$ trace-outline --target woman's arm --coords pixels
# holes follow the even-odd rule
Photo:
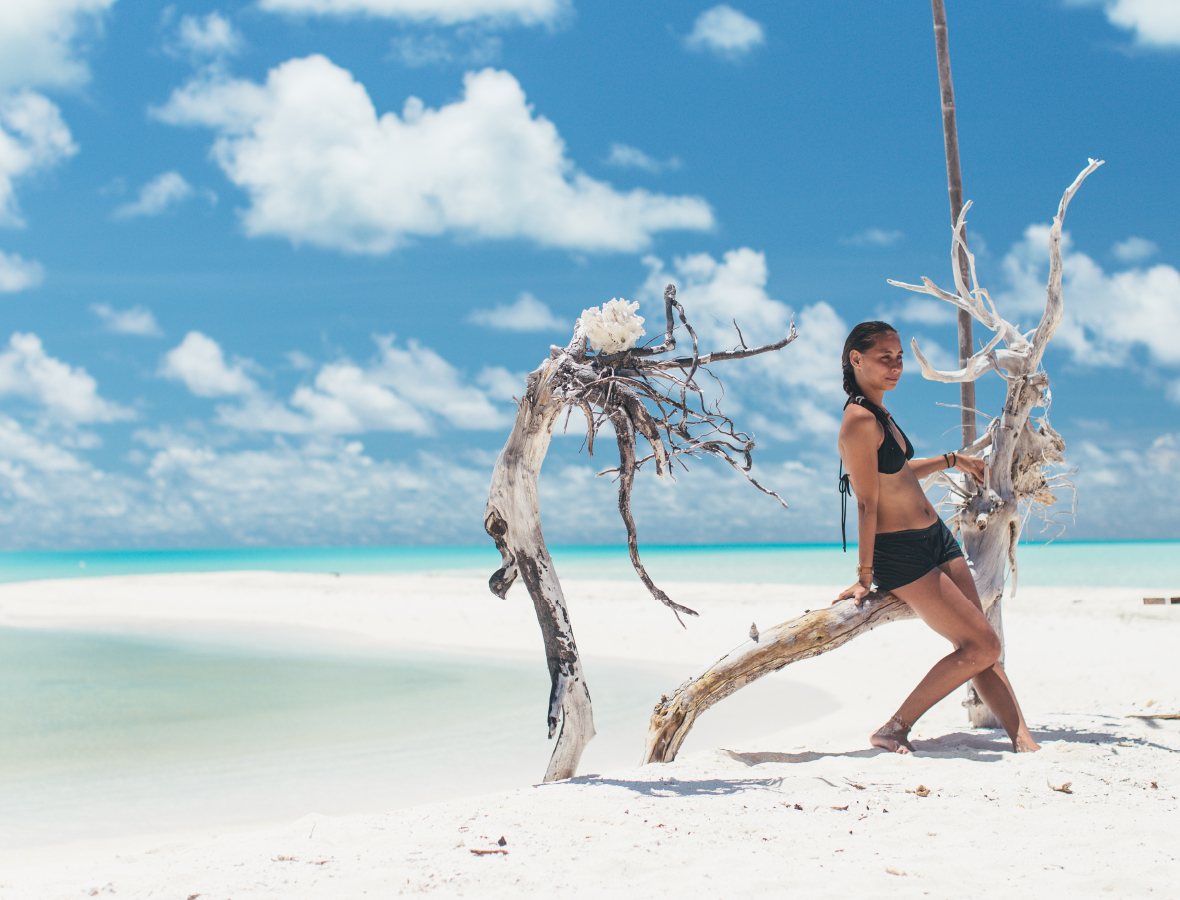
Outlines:
[[[985,461],[980,458],[967,456],[952,451],[942,455],[924,459],[910,460],[908,464],[917,478],[921,479],[939,470],[955,468],[974,478],[981,484],[984,480],[984,469]]]
[[[859,603],[871,590],[873,557],[875,542],[879,488],[876,452],[884,437],[880,424],[872,414],[857,406],[850,406],[846,412],[840,435],[839,448],[857,500],[858,522],[858,560],[857,581],[838,596],[837,601],[852,597]]]

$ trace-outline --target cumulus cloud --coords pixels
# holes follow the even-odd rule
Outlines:
[[[679,169],[682,164],[676,156],[662,162],[650,156],[640,149],[619,143],[611,143],[610,152],[606,162],[611,165],[623,168],[636,168],[655,174],[670,170]]]
[[[163,335],[152,312],[144,306],[137,306],[123,310],[118,310],[105,303],[91,305],[90,310],[105,323],[107,330],[115,333],[151,337],[157,337]]]
[[[12,335],[6,348],[0,352],[0,395],[18,396],[37,404],[54,420],[69,423],[111,422],[135,418],[133,411],[99,397],[96,380],[81,368],[75,368],[47,354],[38,335],[17,332]]]
[[[840,243],[852,246],[863,247],[887,247],[892,246],[898,242],[904,237],[904,233],[898,230],[891,230],[871,227],[852,236],[840,239]]]
[[[533,113],[518,82],[510,73],[488,69],[465,76],[463,98],[437,109],[427,109],[418,98],[409,97],[400,116],[391,112],[378,116],[366,91],[348,72],[319,55],[289,61],[271,70],[263,85],[206,72],[176,91],[156,116],[173,124],[209,126],[219,132],[212,151],[228,177],[249,194],[251,204],[244,214],[245,231],[356,253],[383,254],[417,236],[451,234],[486,239],[526,238],[547,246],[590,251],[635,251],[648,245],[654,232],[672,229],[709,229],[713,223],[712,211],[702,198],[654,194],[643,190],[619,191],[576,170],[553,123]]]
[[[461,373],[434,351],[410,340],[404,348],[396,345],[393,335],[377,337],[380,354],[374,362],[364,369],[346,361],[325,365],[317,375],[313,387],[300,387],[291,397],[291,405],[305,411],[309,419],[307,431],[334,433],[358,433],[371,430],[407,431],[420,434],[434,432],[433,422],[440,418],[456,428],[470,430],[497,429],[508,423],[505,415],[492,404],[481,388],[465,383]]]
[[[486,394],[492,399],[502,401],[509,401],[522,395],[526,386],[527,378],[527,373],[513,373],[502,367],[489,367],[485,366],[476,378],[476,383],[485,390]]]
[[[499,330],[522,332],[559,331],[570,328],[570,323],[560,319],[553,314],[547,305],[528,292],[522,292],[514,303],[506,305],[498,305],[491,309],[475,309],[466,317],[469,322]]]
[[[40,284],[44,276],[43,268],[38,262],[24,259],[16,254],[7,254],[0,250],[0,293],[20,291]]]
[[[112,215],[117,218],[129,218],[143,216],[156,216],[188,199],[193,193],[193,187],[176,171],[168,171],[158,176],[142,187],[136,200],[119,206]]]
[[[711,51],[718,55],[732,59],[740,58],[766,41],[763,26],[758,22],[726,4],[721,4],[705,11],[695,20],[693,29],[687,39],[687,44],[691,49]]]
[[[838,361],[848,329],[841,317],[823,300],[794,312],[789,306],[770,297],[766,290],[768,271],[764,254],[745,247],[727,252],[720,261],[705,253],[676,258],[670,272],[658,258],[646,257],[649,274],[641,292],[655,321],[663,320],[662,297],[666,283],[676,283],[678,298],[702,340],[702,351],[740,346],[735,320],[748,347],[776,341],[788,335],[793,316],[801,336],[781,352],[755,357],[726,371],[723,376],[729,386],[739,389],[726,396],[741,395],[744,382],[757,392],[759,407],[777,400],[766,388],[776,386],[784,391],[777,404],[805,433],[828,434],[838,431],[838,420],[828,408],[838,410],[843,394]],[[784,427],[784,437],[792,430]]]
[[[1121,262],[1127,264],[1132,264],[1145,261],[1155,255],[1159,249],[1156,243],[1140,237],[1132,236],[1123,241],[1115,243],[1112,248],[1113,255]]]
[[[218,59],[237,54],[241,49],[244,42],[240,34],[226,17],[215,11],[202,17],[187,15],[181,19],[177,30],[176,43],[178,48],[188,53],[195,59]]]
[[[17,205],[14,190],[14,179],[49,167],[77,152],[76,147],[56,105],[40,94],[24,91],[11,95],[0,97],[0,225],[18,227],[24,224]]]
[[[217,413],[220,423],[242,431],[296,434],[357,434],[372,431],[393,431],[423,435],[435,433],[439,421],[465,431],[501,428],[508,420],[480,387],[467,383],[461,372],[432,350],[412,340],[399,347],[393,335],[376,337],[379,355],[364,367],[345,359],[321,366],[311,385],[299,385],[285,404],[264,390],[245,371],[255,365],[246,359],[229,364],[218,342],[195,330],[164,356],[159,372],[162,377],[180,381],[197,397],[236,398],[238,403],[218,405]]]
[[[227,364],[222,349],[217,342],[198,331],[190,331],[179,345],[165,354],[158,373],[163,377],[183,382],[193,394],[203,397],[223,397],[252,393],[259,387],[245,372],[243,363]]]
[[[895,320],[914,322],[927,325],[942,325],[957,322],[957,309],[950,303],[932,298],[911,295],[901,302],[882,310],[879,315],[891,323]]]
[[[31,86],[66,87],[78,85],[88,78],[88,69],[81,55],[81,45],[86,37],[98,28],[103,14],[115,0],[7,0],[0,4],[0,89]]]
[[[1180,6],[1173,0],[1067,0],[1068,5],[1081,6],[1101,6],[1112,25],[1134,32],[1136,43],[1143,46],[1158,48],[1172,48],[1180,46]]]
[[[1180,270],[1165,264],[1108,273],[1089,256],[1074,249],[1068,231],[1062,235],[1064,314],[1053,343],[1068,348],[1078,363],[1085,365],[1126,365],[1133,347],[1145,348],[1155,362],[1164,366],[1180,366],[1180,343],[1174,339],[1180,332]],[[1033,328],[1044,306],[1048,267],[1048,224],[1028,226],[1021,241],[1014,245],[1002,262],[1011,289],[995,297],[1002,314],[1008,308],[1028,313],[1024,328]],[[1013,313],[1005,313],[1011,322]]]
[[[428,22],[446,25],[480,20],[507,23],[513,22],[525,25],[553,23],[570,8],[569,0],[261,0],[260,8],[273,12],[301,15],[340,16],[364,16],[416,22]]]

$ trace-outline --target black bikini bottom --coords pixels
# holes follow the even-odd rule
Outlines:
[[[875,536],[873,565],[874,571],[874,581],[881,591],[890,591],[912,583],[949,560],[964,556],[961,547],[945,524],[940,520],[927,528],[881,533]]]

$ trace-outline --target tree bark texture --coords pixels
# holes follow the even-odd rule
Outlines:
[[[1065,441],[1049,425],[1047,415],[1051,400],[1048,375],[1041,367],[1042,356],[1060,321],[1063,308],[1061,285],[1061,228],[1069,202],[1086,177],[1103,163],[1092,159],[1064,194],[1050,232],[1050,269],[1045,308],[1037,329],[1026,336],[998,315],[988,293],[975,282],[974,257],[965,249],[966,205],[954,226],[951,261],[957,292],[945,292],[924,277],[921,287],[890,281],[894,285],[935,296],[964,309],[996,335],[957,372],[940,372],[929,365],[915,341],[911,345],[926,378],[949,383],[972,381],[994,369],[1006,380],[1008,390],[1003,409],[984,434],[958,452],[986,458],[988,476],[982,486],[940,472],[927,481],[945,486],[955,513],[948,519],[963,543],[986,614],[997,629],[1006,568],[1011,568],[1014,592],[1017,580],[1016,548],[1024,519],[1031,510],[1055,504],[1054,488],[1071,487],[1065,476],[1049,474],[1049,467],[1064,460]],[[913,615],[907,606],[890,595],[871,594],[859,607],[850,599],[781,624],[748,641],[693,676],[657,704],[650,721],[643,762],[669,762],[674,758],[694,722],[704,710],[757,678],[802,659],[824,653],[881,624]],[[960,247],[967,253],[969,282],[957,265]],[[1047,413],[1032,422],[1030,413],[1039,406]]]
[[[963,207],[963,194],[960,159],[957,135],[956,110],[949,54],[948,28],[943,0],[931,0],[932,8],[941,99],[942,119],[952,228],[957,223]],[[977,432],[975,387],[974,382],[962,382],[960,386],[962,445],[969,446],[976,440]],[[957,314],[959,362],[962,366],[974,352],[971,314],[961,308]],[[958,254],[958,264],[964,281],[969,277],[964,234],[964,250]]]

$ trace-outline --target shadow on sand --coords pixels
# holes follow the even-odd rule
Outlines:
[[[685,780],[669,778],[652,781],[630,780],[603,777],[598,775],[577,776],[559,783],[622,787],[636,793],[654,797],[717,795],[728,795],[750,790],[766,790],[777,791],[783,782],[783,778],[753,779],[723,779]]]
[[[963,759],[984,762],[996,762],[1013,753],[1011,743],[1001,729],[980,729],[968,732],[956,732],[925,740],[913,740],[914,752],[925,757]],[[719,750],[735,760],[751,767],[768,763],[798,764],[811,762],[824,758],[872,758],[888,751],[878,748],[866,748],[861,750],[841,752],[821,752],[815,751],[789,752],[759,751],[741,752],[725,749]],[[1116,733],[1068,728],[1043,728],[1033,730],[1033,737],[1041,744],[1058,742],[1109,745],[1131,743],[1172,753],[1180,751],[1145,739]]]

